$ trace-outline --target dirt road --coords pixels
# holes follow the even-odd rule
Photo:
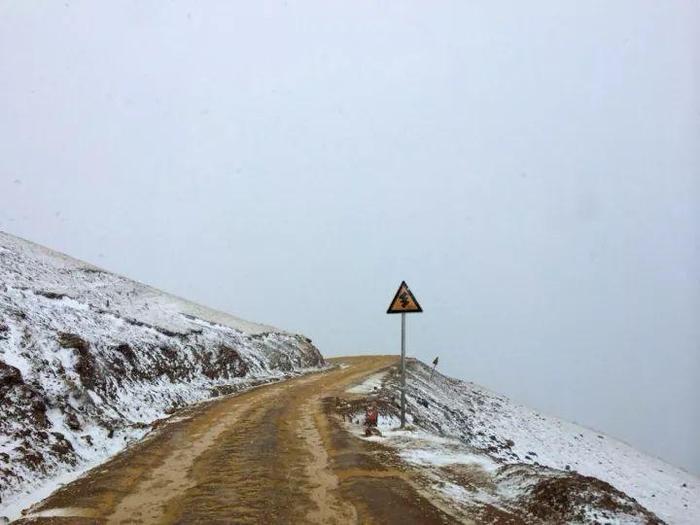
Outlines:
[[[352,384],[377,371],[395,364],[396,356],[367,356],[332,360],[340,366],[332,370],[258,388],[236,396],[226,397],[199,406],[165,424],[149,437],[83,477],[62,488],[37,506],[21,523],[104,523],[113,524],[178,523],[235,524],[272,523],[449,523],[452,519],[425,500],[416,489],[407,473],[383,461],[379,445],[360,440],[349,434],[331,413],[331,400]]]

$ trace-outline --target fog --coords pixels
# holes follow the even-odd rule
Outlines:
[[[401,280],[406,280],[425,311],[408,317],[407,352],[427,361],[440,356],[440,372],[481,384],[541,410],[608,433],[697,474],[700,469],[700,7],[695,1],[493,2],[74,2],[37,3],[7,0],[0,3],[0,228],[190,299],[254,320],[307,334],[327,356],[362,353],[399,353],[400,322],[384,312]]]

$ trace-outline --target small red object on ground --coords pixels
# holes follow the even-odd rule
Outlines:
[[[378,409],[375,402],[366,409],[365,420],[364,425],[368,427],[376,427],[378,424]]]

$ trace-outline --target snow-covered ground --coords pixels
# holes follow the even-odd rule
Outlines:
[[[582,522],[647,523],[650,518],[634,509],[633,504],[592,479],[602,480],[670,524],[700,524],[700,479],[609,436],[535,411],[472,383],[455,380],[437,373],[430,380],[430,368],[418,361],[409,361],[407,389],[408,423],[415,429],[410,431],[397,430],[398,374],[394,368],[382,377],[374,376],[351,390],[356,394],[370,394],[386,401],[378,425],[384,437],[368,437],[397,449],[399,458],[422,469],[437,493],[473,511],[475,505],[507,510],[523,505],[523,497],[543,488],[561,491],[585,490],[587,504],[578,509],[583,515]],[[618,511],[614,512],[602,505],[606,496],[617,502]],[[455,484],[454,479],[469,480],[466,484]]]
[[[366,378],[363,382],[359,384],[354,386],[347,390],[348,393],[357,394],[368,394],[373,392],[381,388],[383,382],[386,375],[384,372],[374,374]]]
[[[72,477],[111,456],[149,431],[151,423],[181,407],[220,394],[235,391],[265,381],[284,378],[324,364],[322,356],[306,337],[242,320],[192,303],[4,233],[0,233],[0,517],[40,499],[49,488]]]

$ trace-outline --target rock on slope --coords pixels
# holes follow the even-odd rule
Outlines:
[[[282,377],[324,364],[322,356],[307,338],[245,321],[183,300],[4,233],[0,232],[0,499],[0,516],[33,499],[31,492],[67,473],[82,471],[124,448],[127,443],[144,435],[155,421],[178,407],[253,384]]]
[[[601,433],[532,410],[474,384],[453,379],[437,373],[431,378],[430,368],[418,361],[409,360],[407,371],[407,399],[409,419],[415,430],[398,432],[398,371],[393,369],[352,389],[348,393],[362,396],[340,404],[342,412],[351,412],[354,422],[362,419],[362,409],[372,397],[380,406],[380,427],[384,437],[367,438],[389,446],[401,461],[418,469],[430,494],[465,516],[478,516],[483,523],[643,523],[700,524],[700,479]]]

